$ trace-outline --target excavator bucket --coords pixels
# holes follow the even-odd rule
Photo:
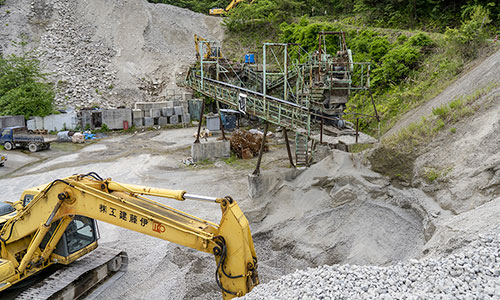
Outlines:
[[[235,297],[242,296],[251,291],[253,287],[259,284],[257,268],[257,259],[248,221],[241,210],[237,203],[228,196],[221,201],[221,206],[223,213],[218,232],[218,236],[215,239],[217,246],[213,250],[216,257],[217,265],[217,272],[216,276],[217,282],[223,293],[224,299],[231,299]]]

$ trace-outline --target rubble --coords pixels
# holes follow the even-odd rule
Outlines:
[[[231,150],[236,153],[239,158],[249,159],[255,156],[259,153],[262,140],[263,133],[259,133],[257,130],[252,133],[252,130],[248,131],[240,129],[234,131],[230,139],[231,146]],[[264,151],[267,152],[268,150],[267,139],[266,141],[266,145],[264,145]],[[270,136],[268,133],[268,137]]]

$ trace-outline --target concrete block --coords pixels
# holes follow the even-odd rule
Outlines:
[[[177,124],[179,123],[178,120],[179,122],[178,118],[180,118],[176,115],[172,115],[174,116],[170,116],[169,119],[169,124]]]
[[[161,110],[161,116],[166,117],[167,115],[167,107],[162,107]]]
[[[189,109],[188,111],[189,105],[188,101],[182,101],[181,104],[182,108],[183,106],[184,112],[184,113],[188,113]]]
[[[144,126],[144,118],[133,118],[133,126],[140,127]]]
[[[151,117],[151,113],[150,109],[146,109],[148,110],[144,110],[144,117]]]
[[[138,109],[146,111],[152,108],[152,104],[149,102],[136,102],[135,105],[135,109]]]
[[[167,107],[166,110],[166,114],[165,116],[169,117],[173,115],[174,114],[174,110],[173,107]]]
[[[191,156],[195,162],[204,160],[208,159],[212,160],[218,158],[224,158],[230,156],[230,142],[222,140],[220,141],[214,141],[203,143],[196,143],[192,144],[191,151]]]
[[[173,106],[176,107],[177,106],[181,106],[181,101],[179,100],[174,100],[173,102]]]
[[[181,106],[175,106],[174,109],[174,114],[177,115],[183,115],[184,113],[183,107]]]
[[[166,117],[159,117],[158,120],[158,125],[160,126],[164,126],[168,125],[168,118]]]
[[[152,105],[152,109],[161,109],[164,105],[164,103],[162,102],[153,102]]]
[[[133,109],[132,114],[133,112],[133,119],[139,118],[143,118],[144,116],[144,111],[140,109]]]
[[[149,117],[145,117],[144,120],[144,126],[146,127],[150,127],[154,125],[154,118]]]
[[[161,116],[161,109],[157,108],[154,108],[150,109],[150,117],[155,118],[157,118]]]
[[[182,117],[182,122],[183,124],[187,124],[190,123],[191,119],[190,120],[190,115],[188,114],[183,114]]]
[[[194,95],[190,92],[184,92],[182,96],[182,100],[187,101],[187,100],[191,100],[193,96]]]
[[[174,102],[172,101],[166,101],[166,107],[173,108],[174,106]]]

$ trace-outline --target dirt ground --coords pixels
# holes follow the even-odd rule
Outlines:
[[[265,283],[297,269],[335,263],[375,264],[382,265],[413,257],[418,254],[424,243],[422,217],[414,212],[383,200],[389,194],[394,197],[395,192],[375,190],[388,185],[382,177],[355,163],[341,152],[329,156],[319,164],[297,174],[295,179],[285,180],[256,199],[249,198],[248,177],[255,167],[256,159],[244,160],[232,158],[190,165],[183,163],[189,157],[195,127],[189,128],[145,131],[127,134],[115,134],[81,145],[54,143],[49,151],[30,153],[26,151],[8,152],[8,161],[0,171],[0,181],[4,187],[4,200],[12,201],[18,198],[24,189],[77,173],[96,172],[119,182],[186,190],[190,193],[212,196],[231,196],[239,202],[250,221],[259,260],[260,280]],[[214,279],[215,264],[211,256],[184,247],[120,228],[99,221],[100,245],[126,251],[129,256],[128,271],[101,294],[97,299],[220,299],[220,294]],[[275,178],[290,171],[285,147],[278,136],[270,140],[270,151],[263,156],[262,178]],[[210,221],[219,223],[221,215],[219,206],[195,201],[178,202],[172,200],[154,199]],[[349,198],[349,189],[362,192],[352,192]],[[327,231],[320,228],[334,228]],[[208,139],[215,140],[218,135]]]
[[[223,196],[230,195],[239,202],[248,201],[247,175],[255,168],[256,158],[248,160],[218,160],[214,162],[204,162],[195,166],[185,165],[182,161],[190,156],[190,145],[194,142],[193,134],[197,128],[189,128],[147,131],[130,134],[116,134],[81,145],[66,143],[52,143],[51,150],[32,153],[25,151],[2,151],[8,155],[8,160],[4,167],[0,168],[0,181],[4,189],[2,200],[13,201],[17,200],[24,189],[45,183],[77,173],[97,172],[103,177],[111,177],[114,181],[175,189],[184,189],[190,193],[211,196]],[[99,222],[100,245],[119,249],[128,252],[130,261],[127,273],[99,298],[106,299],[156,299],[192,299],[195,295],[201,299],[213,298],[217,300],[220,296],[214,278],[215,264],[212,257],[203,253],[120,228],[106,223]],[[219,205],[192,201],[180,202],[157,199],[157,200],[207,220],[218,223],[221,216]],[[264,155],[263,162],[264,170],[276,166],[287,166],[286,150],[281,146],[271,146],[269,152]],[[208,138],[213,141],[219,136]]]

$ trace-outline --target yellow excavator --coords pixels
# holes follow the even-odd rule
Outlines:
[[[95,173],[75,175],[62,179],[57,179],[47,184],[25,190],[18,202],[2,202],[0,206],[0,291],[8,290],[26,281],[53,265],[77,264],[88,253],[97,251],[98,228],[95,219],[214,255],[216,267],[216,282],[222,293],[223,299],[231,299],[238,296],[243,296],[259,283],[257,269],[257,259],[248,222],[238,205],[231,197],[218,198],[189,194],[184,191],[125,184],[102,178]],[[71,296],[63,299],[80,297],[97,283],[95,277],[103,278],[123,268],[129,259],[123,251],[116,253],[103,253],[80,265],[84,274],[72,270],[69,275],[60,275],[58,279],[51,281],[50,295],[40,291],[30,292],[27,299],[54,298],[57,293]],[[221,222],[217,224],[204,220],[145,197],[144,195],[180,200],[196,200],[217,203],[222,211]],[[95,274],[79,283],[84,275],[94,270],[92,264],[97,264]],[[68,291],[68,280],[75,277]]]
[[[201,50],[203,56],[203,60],[208,61],[214,61],[220,58],[221,58],[221,54],[220,47],[212,46],[212,42],[208,41],[204,38],[195,34],[194,35],[194,40],[197,60],[201,59],[200,58],[200,52]]]
[[[244,1],[246,0],[232,0],[231,2],[225,9],[221,8],[214,8],[210,9],[209,13],[210,15],[221,16],[225,15],[228,12],[232,9],[239,3]],[[251,3],[255,1],[253,0],[252,0]]]

